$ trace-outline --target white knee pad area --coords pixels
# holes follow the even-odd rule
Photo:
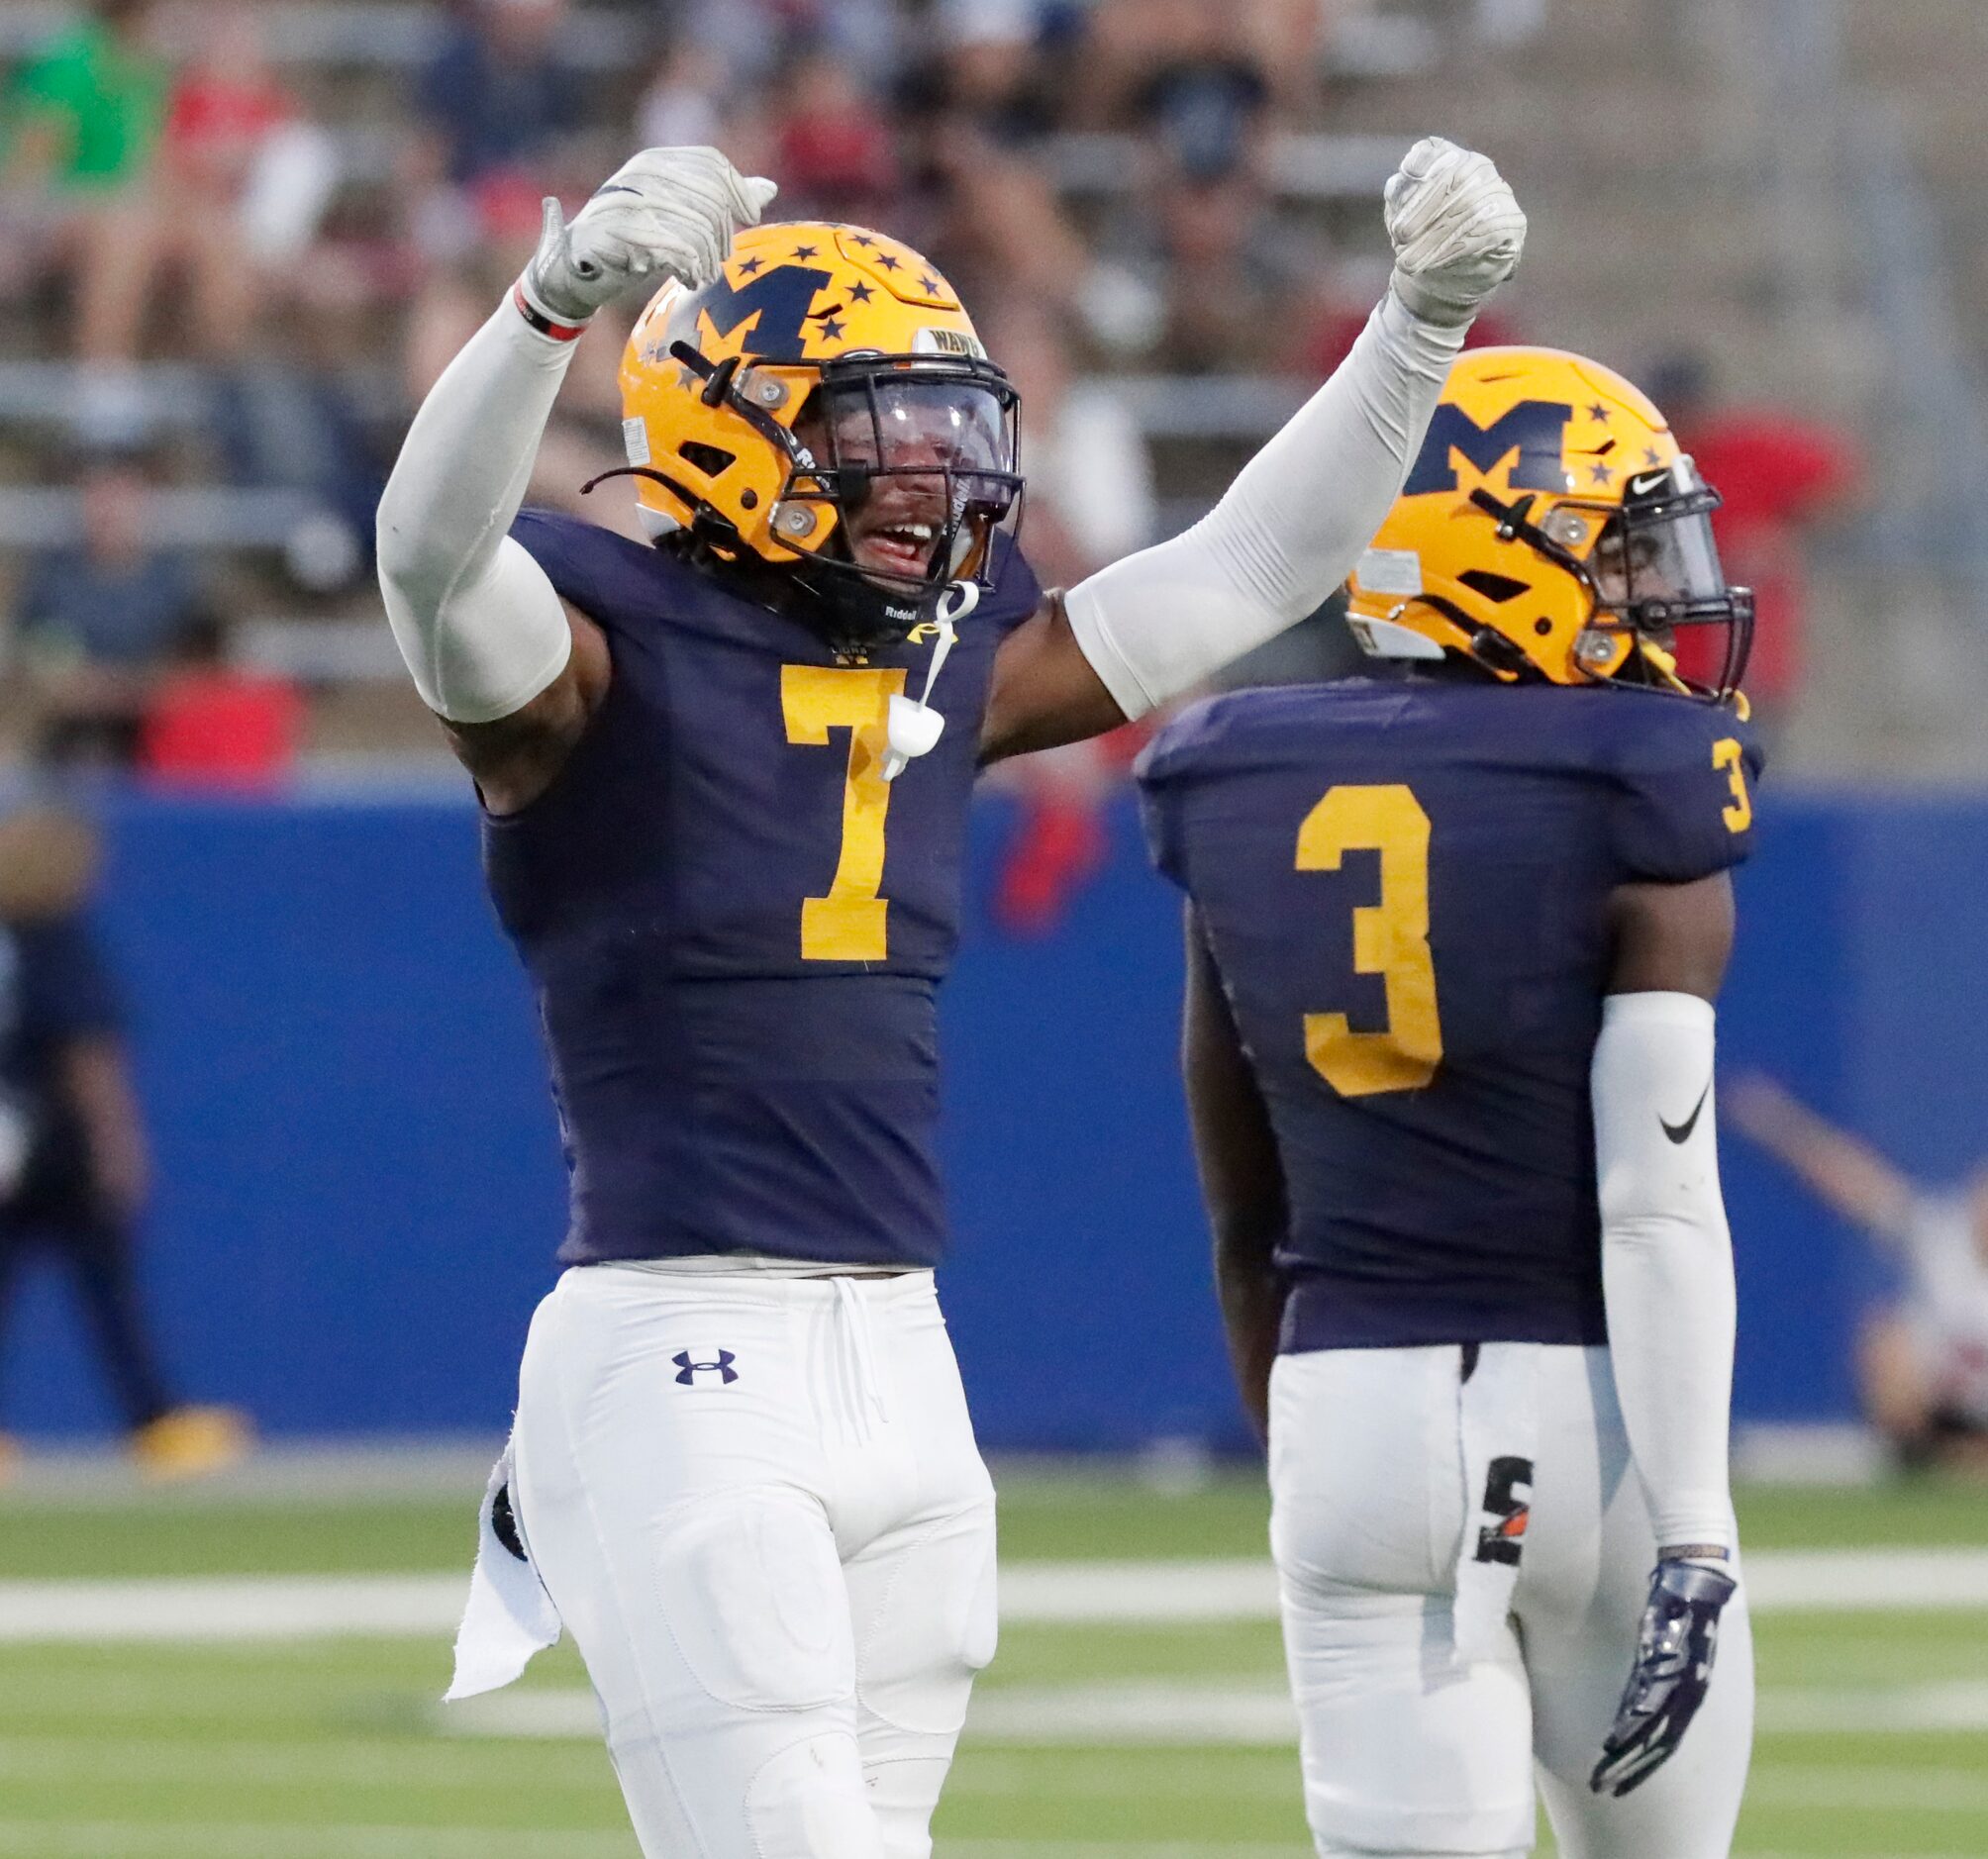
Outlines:
[[[746,1788],[746,1817],[758,1859],[886,1859],[881,1830],[866,1792],[854,1735],[833,1733],[809,1736],[779,1749],[752,1774]]]
[[[856,1688],[867,1742],[875,1730],[890,1729],[921,1737],[955,1738],[963,1723],[973,1679],[991,1661],[997,1645],[997,1614],[992,1504],[939,1521],[872,1559],[859,1557],[849,1572],[857,1644]]]
[[[710,1492],[667,1511],[658,1521],[653,1573],[661,1612],[685,1667],[711,1701],[740,1710],[775,1712],[816,1709],[853,1698],[855,1663],[847,1601],[832,1535],[818,1505],[787,1490],[745,1487]]]

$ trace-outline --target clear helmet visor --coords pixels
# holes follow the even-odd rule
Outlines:
[[[1659,654],[1655,661],[1670,682],[1722,701],[1736,691],[1751,644],[1752,601],[1749,591],[1728,585],[1711,526],[1719,495],[1702,481],[1691,458],[1680,457],[1671,468],[1644,480],[1632,479],[1623,507],[1606,525],[1585,566],[1595,601],[1595,616],[1576,643],[1577,656],[1593,667],[1612,667],[1620,663],[1624,632]],[[1640,670],[1644,660],[1633,649],[1629,664]]]
[[[990,530],[1010,514],[1017,502],[1015,402],[1012,393],[978,381],[872,376],[827,389],[825,416],[831,459],[859,557],[863,539],[882,531],[901,540],[930,543],[926,573],[959,574],[984,555]]]
[[[1627,510],[1606,528],[1589,564],[1600,605],[1627,611],[1649,601],[1683,605],[1716,598],[1728,590],[1714,538],[1709,508],[1683,508],[1664,515],[1641,516]]]
[[[1012,410],[992,388],[973,383],[877,380],[831,389],[828,409],[835,464],[839,467],[860,466],[875,472],[949,470],[973,476],[1014,472],[1015,440]]]

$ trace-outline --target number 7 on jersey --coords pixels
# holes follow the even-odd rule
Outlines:
[[[781,702],[787,741],[794,744],[828,745],[834,729],[849,730],[839,857],[827,896],[804,898],[799,919],[802,959],[880,962],[886,959],[888,901],[880,895],[885,859],[885,825],[891,790],[880,772],[886,746],[889,697],[903,690],[905,670],[787,665],[781,667]]]

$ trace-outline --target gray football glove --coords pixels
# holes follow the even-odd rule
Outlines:
[[[1715,1657],[1719,1615],[1738,1588],[1734,1577],[1703,1563],[1668,1558],[1657,1563],[1640,1629],[1638,1653],[1632,1674],[1589,1783],[1593,1792],[1624,1796],[1648,1779],[1675,1751],[1707,1694]]]
[[[610,300],[666,272],[696,289],[716,275],[739,229],[756,224],[777,190],[771,180],[742,177],[720,151],[711,147],[649,148],[632,158],[600,187],[568,225],[555,198],[545,199],[542,238],[522,281],[527,294],[542,313],[568,323],[582,323]]]
[[[1489,158],[1439,138],[1428,138],[1414,145],[1384,188],[1385,225],[1396,255],[1392,286],[1406,307],[1424,322],[1443,327],[1467,325],[1491,294],[1516,270],[1523,248],[1528,224],[1513,192]]]

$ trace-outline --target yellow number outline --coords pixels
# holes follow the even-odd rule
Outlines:
[[[805,898],[801,905],[800,939],[803,960],[880,962],[887,958],[888,900],[879,895],[885,860],[885,827],[891,789],[880,773],[886,747],[889,699],[904,690],[905,669],[782,665],[781,703],[787,742],[802,745],[827,745],[835,729],[850,732],[838,861],[827,896]]]
[[[1722,819],[1730,833],[1738,834],[1747,830],[1752,820],[1752,808],[1744,777],[1742,745],[1737,737],[1720,738],[1712,747],[1713,768],[1726,771],[1734,802],[1722,809]]]
[[[1428,942],[1430,818],[1407,785],[1336,785],[1309,812],[1298,832],[1295,865],[1298,870],[1337,871],[1346,851],[1372,849],[1380,853],[1380,898],[1353,911],[1353,971],[1383,976],[1388,1025],[1381,1031],[1353,1032],[1343,1012],[1304,1015],[1305,1049],[1310,1064],[1343,1097],[1422,1088],[1430,1082],[1443,1053],[1433,956]]]

